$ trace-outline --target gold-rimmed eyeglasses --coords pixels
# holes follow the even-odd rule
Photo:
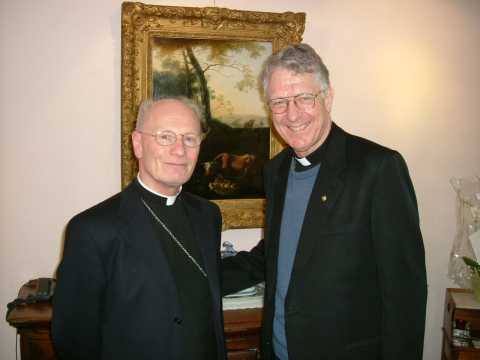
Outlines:
[[[174,144],[180,136],[183,144],[187,147],[192,148],[199,147],[205,136],[204,134],[199,135],[194,133],[178,134],[174,132],[169,130],[165,130],[159,131],[155,133],[150,133],[138,130],[134,130],[142,134],[154,137],[155,141],[162,146],[168,146]]]
[[[271,109],[272,113],[277,114],[282,114],[286,112],[291,101],[293,101],[296,107],[301,110],[305,110],[313,108],[315,104],[315,99],[323,92],[321,91],[315,94],[311,93],[302,93],[292,96],[272,99],[268,101],[269,108]]]

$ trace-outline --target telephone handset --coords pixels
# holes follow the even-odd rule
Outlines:
[[[51,278],[40,278],[38,279],[37,280],[37,287],[34,296],[37,300],[37,301],[48,300],[53,296],[55,285],[55,280]]]
[[[18,298],[11,302],[7,304],[7,317],[10,312],[14,308],[18,306],[25,305],[42,302],[46,302],[50,301],[54,293],[55,286],[56,284],[56,280],[51,278],[40,278],[33,280],[29,281],[27,284],[23,286]]]

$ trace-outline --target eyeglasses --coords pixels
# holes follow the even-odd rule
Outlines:
[[[268,103],[271,110],[273,114],[282,114],[286,112],[292,99],[296,107],[301,110],[305,110],[313,108],[315,104],[315,98],[323,92],[316,93],[318,94],[304,93],[298,94],[294,96],[272,99]]]
[[[172,131],[168,130],[159,131],[155,133],[149,133],[138,130],[135,130],[142,134],[152,136],[159,145],[164,146],[168,146],[176,143],[178,137],[180,136],[184,145],[190,148],[194,148],[200,146],[200,145],[204,138],[204,134],[199,135],[191,133],[183,134],[177,134]]]

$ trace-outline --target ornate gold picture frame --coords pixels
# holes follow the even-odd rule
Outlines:
[[[210,144],[203,144],[198,169],[211,169],[216,163],[236,165],[228,175],[218,175],[207,184],[201,183],[206,173],[193,174],[198,177],[195,186],[188,190],[210,199],[218,204],[222,213],[224,230],[236,228],[255,228],[263,226],[264,196],[258,188],[251,189],[247,185],[261,182],[256,172],[245,165],[261,164],[261,154],[268,158],[279,152],[283,146],[268,127],[268,119],[262,104],[256,81],[259,74],[260,64],[271,52],[275,52],[288,44],[300,42],[304,29],[305,13],[273,13],[233,10],[224,8],[210,7],[201,8],[149,5],[125,1],[122,5],[122,20],[121,145],[121,172],[122,188],[130,183],[138,171],[132,148],[130,135],[134,129],[137,110],[142,100],[156,96],[158,91],[170,91],[175,95],[197,96],[214,125],[223,129],[229,128],[231,132],[217,131],[217,136],[209,134]],[[230,148],[236,141],[238,146],[233,150],[215,149],[219,143],[230,144]],[[257,115],[243,115],[234,109],[257,109]],[[178,90],[179,79],[188,79],[189,90]],[[265,146],[249,150],[256,141],[250,139],[265,139]],[[230,121],[229,125],[219,124],[218,118]],[[244,181],[238,181],[240,168]],[[241,140],[235,139],[236,134],[241,134]],[[216,71],[207,74],[207,69]],[[234,89],[239,92],[232,96]],[[217,113],[212,112],[215,105]],[[219,133],[228,139],[222,139]],[[241,99],[248,94],[249,98]]]

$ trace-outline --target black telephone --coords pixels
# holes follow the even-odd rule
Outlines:
[[[49,278],[41,278],[37,279],[37,288],[35,292],[34,296],[37,300],[38,301],[48,301],[53,296],[55,285],[55,279]]]
[[[18,306],[31,304],[41,302],[46,302],[50,301],[54,293],[55,286],[56,284],[56,280],[51,278],[40,278],[31,280],[25,285],[27,296],[19,297],[7,304],[7,317],[10,312],[14,308]]]

